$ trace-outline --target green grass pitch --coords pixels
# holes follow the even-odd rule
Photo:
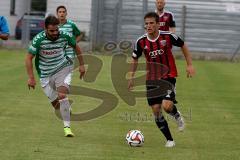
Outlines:
[[[130,106],[121,99],[116,92],[112,84],[110,72],[111,64],[111,56],[97,56],[103,63],[103,67],[95,82],[91,83],[83,82],[78,79],[79,74],[75,71],[73,79],[73,85],[82,86],[107,92],[112,94],[118,98],[118,103],[116,108],[103,116],[87,121],[76,121],[72,122],[72,129],[76,136],[73,138],[65,138],[63,135],[63,127],[62,123],[55,115],[52,108],[49,103],[47,98],[43,93],[38,82],[35,91],[29,91],[26,85],[27,78],[24,65],[25,50],[8,50],[0,49],[0,56],[0,150],[0,159],[5,160],[139,160],[149,160],[153,159],[166,160],[238,160],[240,155],[240,111],[239,107],[240,97],[239,73],[240,63],[193,61],[197,72],[195,77],[191,79],[186,79],[185,68],[185,62],[181,60],[177,61],[179,76],[177,82],[177,94],[178,106],[185,118],[186,124],[186,128],[183,133],[179,133],[174,121],[168,118],[169,125],[176,143],[176,147],[169,149],[164,147],[165,141],[162,135],[155,125],[151,118],[151,111],[146,102],[146,98],[137,98],[137,102],[135,106]],[[82,113],[93,109],[98,106],[101,100],[89,97],[78,95],[68,95],[74,101],[73,106],[73,113]],[[138,129],[143,132],[145,139],[145,143],[143,147],[136,148],[130,147],[125,143],[125,135],[129,129]]]

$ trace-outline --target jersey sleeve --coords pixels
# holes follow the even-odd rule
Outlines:
[[[0,23],[0,33],[5,34],[9,34],[9,29],[7,21],[8,20],[4,19],[6,18],[1,16]]]
[[[175,34],[173,33],[171,33],[170,36],[171,42],[174,46],[181,47],[184,45],[184,41],[179,37]]]
[[[39,50],[39,41],[37,37],[37,36],[33,38],[32,42],[29,46],[28,51],[29,53],[34,55],[38,54]]]
[[[77,27],[75,23],[72,23],[73,29],[73,35],[76,37],[80,35],[81,33],[81,32],[78,27]]]
[[[176,27],[175,19],[173,14],[171,12],[170,17],[169,27],[174,28]]]
[[[70,33],[64,32],[62,32],[62,33],[67,40],[68,41],[68,45],[74,48],[76,47],[76,40],[74,36],[69,34]]]
[[[140,40],[137,40],[133,48],[132,58],[137,59],[142,55],[143,50],[140,43]]]

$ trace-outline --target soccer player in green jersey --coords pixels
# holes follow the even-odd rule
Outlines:
[[[59,30],[67,32],[72,35],[72,36],[76,38],[76,42],[79,43],[82,37],[82,33],[81,32],[78,28],[74,22],[66,18],[67,16],[67,11],[66,7],[61,5],[57,7],[56,12],[58,18],[60,22],[59,26]],[[75,54],[73,48],[69,46],[68,46],[66,50],[66,54],[71,58],[75,58]]]
[[[64,31],[68,33],[75,38],[77,43],[80,42],[81,38],[82,38],[82,34],[80,30],[78,28],[74,22],[68,19],[67,18],[67,10],[65,6],[61,5],[56,8],[56,14],[58,19],[60,23],[59,24],[59,29],[60,31]],[[75,62],[76,55],[74,50],[71,46],[67,46],[66,50],[65,51],[66,55],[72,59],[72,61]],[[71,82],[73,71],[74,70],[72,69],[68,77],[68,81]],[[74,68],[74,63],[71,66],[73,68]]]
[[[27,82],[29,89],[32,88],[34,89],[36,84],[35,78],[33,72],[33,59],[35,59],[35,66],[38,74],[40,78],[40,83],[42,88],[44,92],[48,97],[53,106],[57,109],[60,107],[60,112],[63,120],[64,126],[64,132],[66,137],[73,137],[74,135],[70,128],[70,104],[67,95],[69,92],[69,84],[70,86],[69,75],[72,70],[72,60],[65,54],[65,50],[67,46],[71,46],[76,52],[79,63],[80,80],[84,76],[85,72],[84,62],[80,48],[76,43],[75,38],[67,32],[59,31],[59,21],[56,17],[51,15],[45,19],[45,30],[41,32],[33,38],[32,44],[29,46],[28,53],[25,60],[26,68],[28,76],[28,82]]]

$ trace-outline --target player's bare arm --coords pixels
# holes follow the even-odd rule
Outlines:
[[[80,75],[80,79],[82,79],[85,74],[85,70],[83,58],[81,50],[79,46],[77,44],[75,48],[75,49],[79,63],[79,69]]]
[[[181,48],[183,54],[184,54],[187,65],[186,70],[188,79],[189,78],[191,77],[194,76],[195,72],[195,70],[192,64],[192,60],[191,55],[188,48],[186,44],[184,44]]]
[[[36,82],[34,76],[33,69],[33,65],[32,61],[34,57],[34,55],[33,55],[29,53],[28,53],[25,60],[25,64],[28,76],[28,80],[27,85],[28,83],[28,88],[31,89],[31,88],[35,89]]]
[[[81,40],[83,36],[83,34],[80,34],[80,35],[76,37],[76,41],[78,44]]]
[[[134,86],[134,84],[133,80],[138,64],[138,59],[136,59],[132,58],[132,60],[130,68],[130,73],[129,71],[130,77],[128,83],[128,90],[132,90]]]

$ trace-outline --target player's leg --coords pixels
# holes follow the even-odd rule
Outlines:
[[[70,125],[70,104],[68,98],[67,99],[68,88],[64,86],[60,86],[57,88],[59,101],[60,107],[60,111],[62,118],[64,126],[64,130],[66,138],[67,137],[72,137],[75,135],[71,132]]]
[[[44,78],[40,79],[40,82],[43,90],[46,95],[49,99],[52,105],[55,110],[55,114],[60,118],[63,119],[65,128],[64,127],[65,136],[74,136],[70,129],[70,116],[68,112],[69,109],[65,109],[67,108],[70,108],[68,104],[64,99],[66,99],[66,95],[68,92],[68,88],[66,87],[62,89],[62,86],[59,90],[62,94],[59,95],[57,91],[56,87],[53,81],[56,77],[53,76],[53,77]],[[58,81],[61,81],[62,77],[58,78]],[[57,84],[61,87],[61,83]]]
[[[173,103],[177,100],[175,99],[176,87],[175,89],[176,79],[174,78],[169,78],[165,80],[169,82],[173,85],[174,90],[168,90],[168,93],[164,98],[162,102],[162,106],[165,111],[166,112],[170,115],[174,117],[178,125],[178,127],[179,131],[183,131],[185,126],[184,120],[177,108],[175,104]]]
[[[41,86],[45,94],[48,98],[54,109],[55,113],[59,119],[60,118],[61,118],[60,110],[58,109],[60,109],[60,105],[58,97],[58,94],[55,87],[52,77],[48,77],[46,78],[41,78],[40,81]]]
[[[60,105],[58,97],[56,100],[55,98],[55,100],[51,102],[52,106],[55,110],[57,113],[60,109]],[[74,101],[70,100],[69,101],[71,107],[71,105],[73,102]],[[70,114],[72,114],[71,111],[72,111],[70,107]]]
[[[178,108],[174,105],[173,101],[169,100],[163,100],[162,102],[162,106],[165,111],[166,112],[175,118],[176,122],[177,122],[178,128],[179,131],[183,131],[185,127],[184,119],[183,118],[180,113],[177,109]]]
[[[74,64],[71,65],[65,69],[66,71],[65,70],[66,74],[66,77],[64,79],[64,84],[66,84],[68,88],[69,88],[69,87],[71,83],[72,78],[74,69]],[[71,104],[74,102],[70,99],[69,98],[70,108],[70,114],[73,114],[71,113],[72,111]]]
[[[60,107],[60,112],[63,120],[65,136],[69,137],[73,137],[75,135],[71,132],[70,125],[70,118],[71,106],[68,98],[67,95],[69,92],[69,86],[70,82],[67,80],[66,80],[71,70],[70,67],[66,67],[64,68],[56,74],[55,73],[56,80],[55,78],[55,83],[57,90]]]
[[[52,104],[52,105],[55,110],[59,110],[60,109],[60,105],[58,97],[57,99],[56,99],[50,103]]]
[[[71,82],[73,71],[73,67],[75,66],[71,65],[70,67],[71,67],[70,71],[71,70],[67,75],[64,80],[64,84],[65,83],[69,86]],[[59,110],[60,109],[60,105],[59,100],[57,97],[55,100],[51,101],[51,103],[53,107],[55,110]],[[53,97],[55,97],[59,96],[58,95],[57,91],[55,90],[54,89],[53,94],[57,95],[55,96]],[[70,105],[72,103],[71,99],[70,101]]]
[[[165,137],[167,141],[166,145],[164,146],[168,147],[172,147],[175,146],[175,142],[173,140],[170,130],[168,126],[168,124],[163,115],[161,111],[161,105],[159,104],[155,104],[151,106],[155,119],[155,122],[158,127],[161,131]]]
[[[163,86],[161,85],[167,84],[171,87],[171,83],[170,85],[167,83],[162,83],[162,81],[146,81],[147,87],[146,85],[147,93],[147,97],[148,105],[151,106],[152,110],[155,120],[155,122],[157,126],[166,138],[167,142],[165,146],[167,147],[171,147],[175,146],[175,142],[173,140],[168,124],[163,115],[161,107],[162,101],[165,95],[161,90],[158,89]],[[159,86],[161,86],[160,87],[156,87]],[[162,87],[165,88],[165,86]],[[167,88],[169,88],[168,85]]]
[[[58,95],[56,89],[54,85],[54,82],[52,81],[52,77],[47,77],[45,78],[40,78],[40,83],[43,90],[46,96],[47,96],[51,103],[54,109],[59,109]]]

